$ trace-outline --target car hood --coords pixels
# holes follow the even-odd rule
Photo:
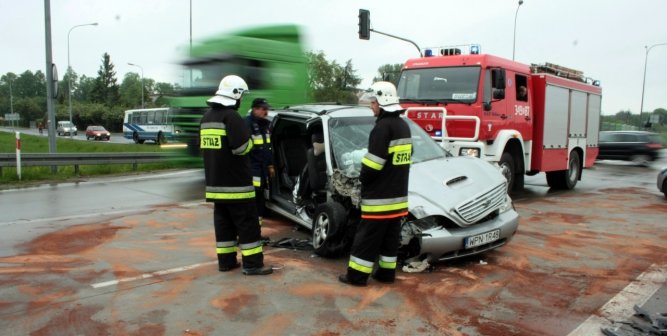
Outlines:
[[[409,192],[409,210],[417,219],[434,215],[443,215],[462,225],[466,225],[456,214],[455,210],[462,205],[477,199],[493,190],[497,190],[501,184],[504,189],[505,179],[497,167],[481,159],[470,157],[449,157],[413,164],[410,169]]]

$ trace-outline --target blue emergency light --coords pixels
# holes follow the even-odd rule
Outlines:
[[[471,45],[470,50],[470,54],[475,55],[480,53],[481,49],[479,45]]]
[[[434,54],[432,54],[432,50],[430,49],[425,49],[424,52],[424,57],[430,57]]]

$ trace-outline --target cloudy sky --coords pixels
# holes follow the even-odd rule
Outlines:
[[[373,33],[369,41],[358,40],[357,12],[361,8],[370,10],[373,29],[414,40],[420,47],[478,43],[484,52],[512,59],[514,22],[517,14],[516,60],[527,64],[549,62],[584,71],[585,75],[601,81],[603,90],[603,114],[613,114],[621,110],[640,111],[646,47],[667,42],[667,0],[525,0],[517,12],[518,0],[435,0],[409,1],[387,0],[250,0],[240,1],[204,0],[51,0],[52,59],[63,75],[67,67],[68,32],[73,26],[95,22],[100,25],[79,27],[70,32],[70,62],[76,73],[94,77],[100,66],[103,53],[109,52],[120,82],[127,72],[140,72],[139,68],[127,65],[129,61],[142,66],[145,77],[164,82],[177,82],[175,64],[190,41],[190,4],[192,4],[192,37],[193,41],[222,32],[261,24],[294,23],[303,27],[306,50],[322,51],[330,58],[344,64],[349,58],[363,79],[362,86],[368,86],[380,65],[398,63],[418,55],[415,46]],[[45,13],[43,0],[0,0],[0,73],[45,70]],[[648,54],[644,101],[644,112],[667,105],[667,45],[654,47]]]

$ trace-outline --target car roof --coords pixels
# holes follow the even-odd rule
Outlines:
[[[625,131],[602,131],[599,133],[618,134],[647,134],[651,135],[653,134],[657,134],[657,133],[646,131],[637,131],[627,130]]]

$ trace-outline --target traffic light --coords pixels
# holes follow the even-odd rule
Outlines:
[[[370,38],[370,14],[369,10],[361,9],[359,11],[359,38],[365,40],[369,40]]]

